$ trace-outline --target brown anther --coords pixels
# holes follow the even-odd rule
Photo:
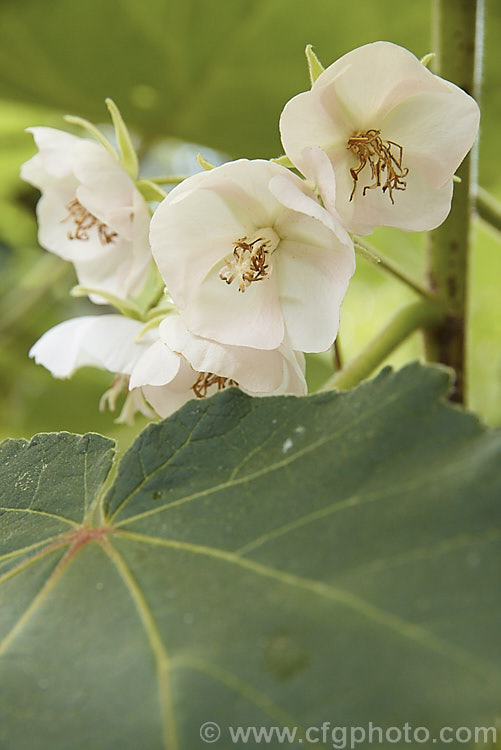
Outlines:
[[[225,266],[219,273],[219,278],[229,284],[238,276],[238,286],[240,292],[244,292],[251,283],[269,278],[270,272],[267,262],[268,242],[261,237],[249,243],[246,236],[233,242],[234,248],[232,256],[225,257]]]
[[[62,224],[71,218],[75,226],[74,230],[67,233],[68,239],[75,240],[89,241],[89,236],[88,231],[95,227],[101,244],[105,245],[110,243],[119,235],[105,224],[101,222],[92,214],[75,198],[66,207],[68,214],[61,222]]]
[[[202,398],[206,397],[209,388],[213,385],[217,385],[218,391],[225,389],[225,388],[238,385],[234,380],[225,377],[219,376],[209,372],[198,373],[198,376],[195,382],[191,387],[194,393],[197,398]]]
[[[371,169],[371,178],[374,182],[363,187],[363,196],[368,190],[380,187],[383,193],[388,191],[391,202],[394,203],[393,190],[406,190],[406,183],[404,179],[410,170],[402,165],[403,153],[403,147],[391,140],[383,140],[380,136],[381,130],[370,129],[365,132],[354,136],[348,140],[347,149],[351,150],[358,158],[359,162],[356,168],[349,168],[354,184],[350,198],[351,202],[355,193],[360,172],[369,164]]]

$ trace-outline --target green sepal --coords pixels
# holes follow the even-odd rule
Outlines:
[[[423,66],[428,68],[430,63],[436,55],[436,54],[432,52],[427,54],[420,59],[420,61]]]
[[[136,180],[136,187],[146,201],[162,201],[166,197],[167,193],[158,186],[151,181],[147,179]]]
[[[270,161],[285,167],[289,169],[295,169],[295,165],[292,162],[287,155],[282,155],[282,156],[274,158],[273,157]]]
[[[86,119],[76,116],[70,115],[66,115],[62,118],[69,123],[81,127],[94,137],[100,144],[104,146],[109,153],[116,159],[118,160],[118,155],[113,147],[97,127]]]
[[[154,310],[150,311],[150,313],[156,313],[154,316],[150,317],[136,337],[136,341],[140,340],[142,336],[150,330],[157,328],[160,324],[169,314],[173,313],[177,310],[173,304],[167,308],[158,308]]]
[[[141,321],[144,320],[144,314],[133,300],[120,298],[104,290],[77,285],[73,287],[70,293],[72,297],[83,297],[91,295],[89,294],[97,295],[105,300],[109,304],[114,307],[125,316]]]
[[[148,320],[149,311],[157,305],[164,295],[165,291],[165,283],[162,278],[155,263],[152,261],[146,281],[140,293],[134,298],[133,302],[141,312],[143,320]]]
[[[148,181],[157,185],[177,185],[184,181],[184,180],[188,179],[189,175],[180,176],[176,175],[172,175],[168,176],[154,177],[149,177]]]
[[[197,160],[198,164],[202,167],[203,170],[207,171],[211,170],[215,168],[216,167],[201,155],[200,151],[197,155]]]
[[[156,307],[151,308],[146,315],[146,320],[149,321],[160,318],[163,318],[173,312],[177,312],[177,309],[174,303],[168,301],[164,304],[161,304]],[[171,298],[166,294],[166,300],[169,300]]]
[[[305,53],[308,65],[309,73],[312,86],[316,80],[324,70],[324,66],[323,66],[314,52],[311,44],[308,44],[305,49]]]
[[[133,180],[137,179],[138,172],[138,159],[128,130],[117,106],[112,99],[108,98],[105,101],[111,116],[121,157],[121,163],[123,167]]]

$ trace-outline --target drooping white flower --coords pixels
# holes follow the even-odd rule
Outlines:
[[[50,371],[55,378],[69,378],[81,367],[90,366],[106,370],[116,375],[112,387],[106,392],[101,401],[102,409],[107,402],[113,411],[118,396],[128,389],[130,375],[135,365],[142,355],[159,336],[155,331],[149,331],[139,338],[144,327],[144,323],[119,315],[109,315],[87,316],[70,319],[50,329],[34,344],[29,353],[30,357]],[[140,390],[131,394],[127,400],[122,413],[117,421],[131,421],[137,410],[152,419],[156,414],[148,407]]]
[[[454,173],[474,142],[478,128],[479,110],[476,102],[461,89],[433,74],[407,50],[389,42],[376,42],[356,49],[343,56],[319,75],[310,91],[299,94],[286,104],[280,120],[280,130],[285,152],[297,168],[309,179],[312,169],[308,147],[317,146],[324,150],[333,166],[336,178],[336,209],[350,232],[369,234],[376,225],[387,225],[410,231],[430,230],[442,223],[450,209]]]
[[[272,395],[283,394],[306,395],[307,388],[304,376],[305,362],[302,353],[293,351],[287,343],[274,350],[260,350],[239,346],[226,345],[203,338],[189,332],[180,316],[172,314],[159,324],[159,339],[146,350],[134,368],[130,380],[130,388],[142,388],[144,395],[160,416],[167,416],[191,398],[202,398],[233,385],[252,395]]]
[[[161,323],[159,328],[147,330],[142,322],[119,315],[86,316],[65,321],[46,332],[30,350],[30,356],[60,379],[70,377],[78,368],[92,366],[107,370],[116,375],[114,382],[101,401],[101,405],[108,403],[113,410],[118,396],[129,388],[129,393],[118,421],[130,421],[137,410],[151,418],[155,416],[148,403],[160,417],[166,417],[189,400],[196,397],[201,398],[232,385],[238,385],[248,393],[259,395],[286,393],[301,395],[306,393],[303,354],[294,352],[286,345],[271,351],[221,345],[189,333],[178,315],[172,314]]]
[[[355,267],[353,245],[346,231],[327,210],[320,205],[314,192],[301,180],[282,166],[262,160],[249,161],[242,159],[193,176],[174,189],[158,207],[152,219],[150,236],[153,254],[164,280],[190,331],[209,339],[233,346],[275,350],[287,339],[293,349],[308,352],[326,350],[332,344],[338,329],[340,305]]]
[[[51,128],[38,127],[29,129],[40,151],[21,167],[21,177],[41,190],[42,194],[37,206],[40,244],[46,249],[73,263],[81,285],[102,290],[122,298],[138,294],[143,287],[151,261],[148,237],[150,212],[147,204],[122,166],[103,145]],[[97,295],[91,295],[94,302],[106,302]]]

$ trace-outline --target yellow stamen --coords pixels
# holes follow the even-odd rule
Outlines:
[[[274,230],[269,227],[258,231],[257,239],[250,239],[246,236],[233,242],[234,247],[233,254],[224,258],[225,265],[219,272],[220,279],[230,284],[237,278],[239,292],[243,293],[251,283],[269,278],[272,269],[269,263],[269,256],[274,252],[280,241]]]
[[[68,211],[68,215],[60,221],[63,223],[71,218],[75,226],[74,230],[67,233],[68,239],[75,240],[89,241],[89,236],[88,231],[96,226],[97,233],[100,241],[103,245],[110,243],[119,235],[109,228],[105,223],[101,222],[92,214],[75,198],[66,207]]]
[[[204,373],[199,373],[195,382],[191,387],[194,393],[197,398],[204,398],[207,394],[208,389],[213,385],[217,385],[218,392],[228,387],[238,385],[234,380],[225,377],[219,376],[209,372]]]
[[[350,201],[352,200],[356,190],[359,175],[368,163],[371,169],[371,178],[374,182],[363,187],[363,197],[368,190],[380,187],[383,193],[388,191],[391,202],[394,203],[393,190],[406,190],[406,183],[403,178],[407,176],[409,169],[403,166],[403,147],[397,143],[389,140],[383,140],[380,136],[381,130],[370,129],[352,137],[348,140],[347,147],[358,157],[359,162],[356,168],[349,168],[354,183],[352,192],[350,196]]]

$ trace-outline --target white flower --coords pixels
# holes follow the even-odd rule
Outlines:
[[[461,89],[431,73],[409,51],[388,42],[375,42],[349,52],[322,72],[309,91],[298,95],[287,103],[281,116],[280,127],[284,149],[295,166],[307,177],[311,176],[310,152],[305,147],[317,146],[325,151],[333,166],[336,178],[336,209],[350,231],[368,235],[377,225],[388,225],[410,231],[430,230],[442,223],[450,209],[454,173],[473,143],[478,129],[479,111],[476,102]]]
[[[307,391],[304,375],[305,363],[302,353],[293,351],[286,343],[274,350],[259,350],[238,346],[224,345],[195,335],[189,332],[180,316],[173,314],[160,323],[159,339],[146,350],[134,368],[130,380],[130,388],[142,388],[144,395],[160,416],[167,416],[184,403],[195,396],[201,398],[233,385],[252,395],[268,395],[287,394],[305,395]]]
[[[42,194],[37,206],[40,244],[46,249],[73,263],[81,285],[102,290],[122,298],[138,294],[143,287],[151,261],[148,237],[150,214],[148,206],[135,186],[133,181],[113,156],[100,144],[52,128],[39,127],[30,129],[40,152],[22,166],[21,177],[41,190]],[[92,294],[93,302],[105,302],[102,298]]]
[[[158,328],[144,331],[144,323],[119,315],[86,316],[65,321],[46,332],[30,350],[30,356],[59,378],[68,378],[78,369],[85,366],[93,366],[110,371],[117,376],[101,401],[101,407],[107,402],[113,410],[118,397],[124,390],[131,389],[118,421],[131,421],[136,410],[151,418],[156,415],[148,406],[148,402],[160,417],[166,417],[189,400],[196,397],[201,398],[232,385],[238,385],[247,392],[256,395],[287,393],[302,395],[306,393],[303,354],[294,352],[285,344],[276,350],[266,351],[217,344],[189,333],[178,315],[172,314],[163,321]]]
[[[117,375],[110,390],[105,393],[100,405],[103,409],[106,402],[114,411],[117,398],[122,391],[127,391],[131,372],[141,356],[157,338],[158,333],[150,330],[138,339],[145,325],[141,322],[119,315],[99,315],[74,318],[66,321],[50,329],[34,344],[29,353],[30,357],[50,371],[55,378],[70,378],[80,367],[91,366],[106,370]],[[155,415],[145,402],[140,390],[130,394],[118,421],[130,422],[137,410],[152,419]]]
[[[152,219],[150,236],[153,254],[166,284],[190,331],[223,344],[260,349],[277,349],[286,338],[293,349],[304,351],[324,351],[332,344],[338,330],[340,305],[355,267],[353,245],[345,230],[327,210],[321,206],[312,190],[301,180],[282,166],[262,160],[239,160],[193,176],[174,189],[158,207]]]

